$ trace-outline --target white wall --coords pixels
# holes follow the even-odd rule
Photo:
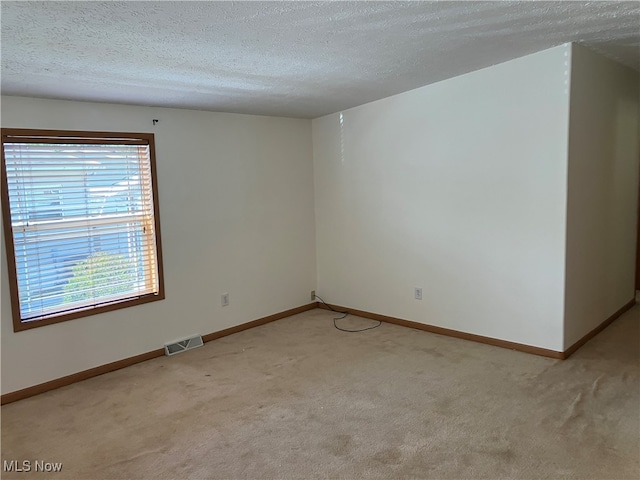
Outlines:
[[[565,45],[318,119],[304,120],[2,96],[2,127],[155,132],[166,291],[163,301],[17,333],[12,328],[4,241],[2,237],[2,394],[162,347],[165,342],[194,333],[206,334],[307,303],[313,288],[330,303],[559,351],[569,346],[632,298],[638,178],[638,75],[581,47]],[[220,308],[219,295],[228,291],[232,305]],[[415,286],[423,288],[423,301],[412,298]],[[571,61],[571,103],[568,97]]]
[[[327,302],[429,324],[555,350],[562,350],[568,109],[568,44],[335,114],[313,120],[314,171],[318,273],[318,292]],[[423,287],[423,301],[414,300],[414,286]]]
[[[304,120],[180,110],[9,97],[2,97],[2,127],[147,132],[155,132],[166,293],[166,300],[17,333],[13,333],[3,237],[2,266],[2,394],[162,347],[165,342],[195,333],[206,334],[309,303],[309,292],[316,287],[311,125],[309,120]],[[230,305],[223,308],[219,305],[222,292],[230,293]],[[161,120],[156,126],[151,125],[154,118]]]
[[[578,45],[573,45],[571,60],[572,71],[571,86],[569,150],[568,216],[567,233],[565,348],[570,346],[628,302],[634,298],[634,286],[638,184],[638,102],[639,78],[637,73]]]

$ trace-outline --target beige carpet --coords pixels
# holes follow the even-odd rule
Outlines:
[[[330,312],[318,309],[212,342],[205,347],[169,358],[164,357],[2,407],[2,460],[64,462],[62,473],[5,473],[2,478],[115,479],[241,479],[346,478],[629,479],[640,479],[640,427],[639,328],[640,306],[635,307],[566,361],[558,361],[387,324],[363,333],[342,333],[333,328]],[[370,325],[372,321],[352,317],[342,323],[351,327]]]

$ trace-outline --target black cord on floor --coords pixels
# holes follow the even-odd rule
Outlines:
[[[336,321],[346,318],[350,313],[347,311],[340,311],[336,310],[330,305],[325,302],[322,298],[317,295],[314,296],[327,307],[330,311],[343,314],[341,317],[337,317],[333,318],[334,327],[338,330],[345,332],[354,333],[360,332],[377,328],[383,323],[378,320],[378,324],[371,327],[363,328],[364,329],[351,330],[342,328],[337,325]]]

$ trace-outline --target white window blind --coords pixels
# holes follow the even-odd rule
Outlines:
[[[54,315],[102,306],[159,293],[159,279],[150,154],[148,141],[135,139],[73,138],[51,139],[32,137],[28,138],[4,139],[4,158],[21,322],[39,320]]]

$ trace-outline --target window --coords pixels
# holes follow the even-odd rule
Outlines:
[[[2,129],[2,207],[12,303],[14,330],[18,331],[152,301],[163,299],[164,293],[153,134],[142,134]]]

